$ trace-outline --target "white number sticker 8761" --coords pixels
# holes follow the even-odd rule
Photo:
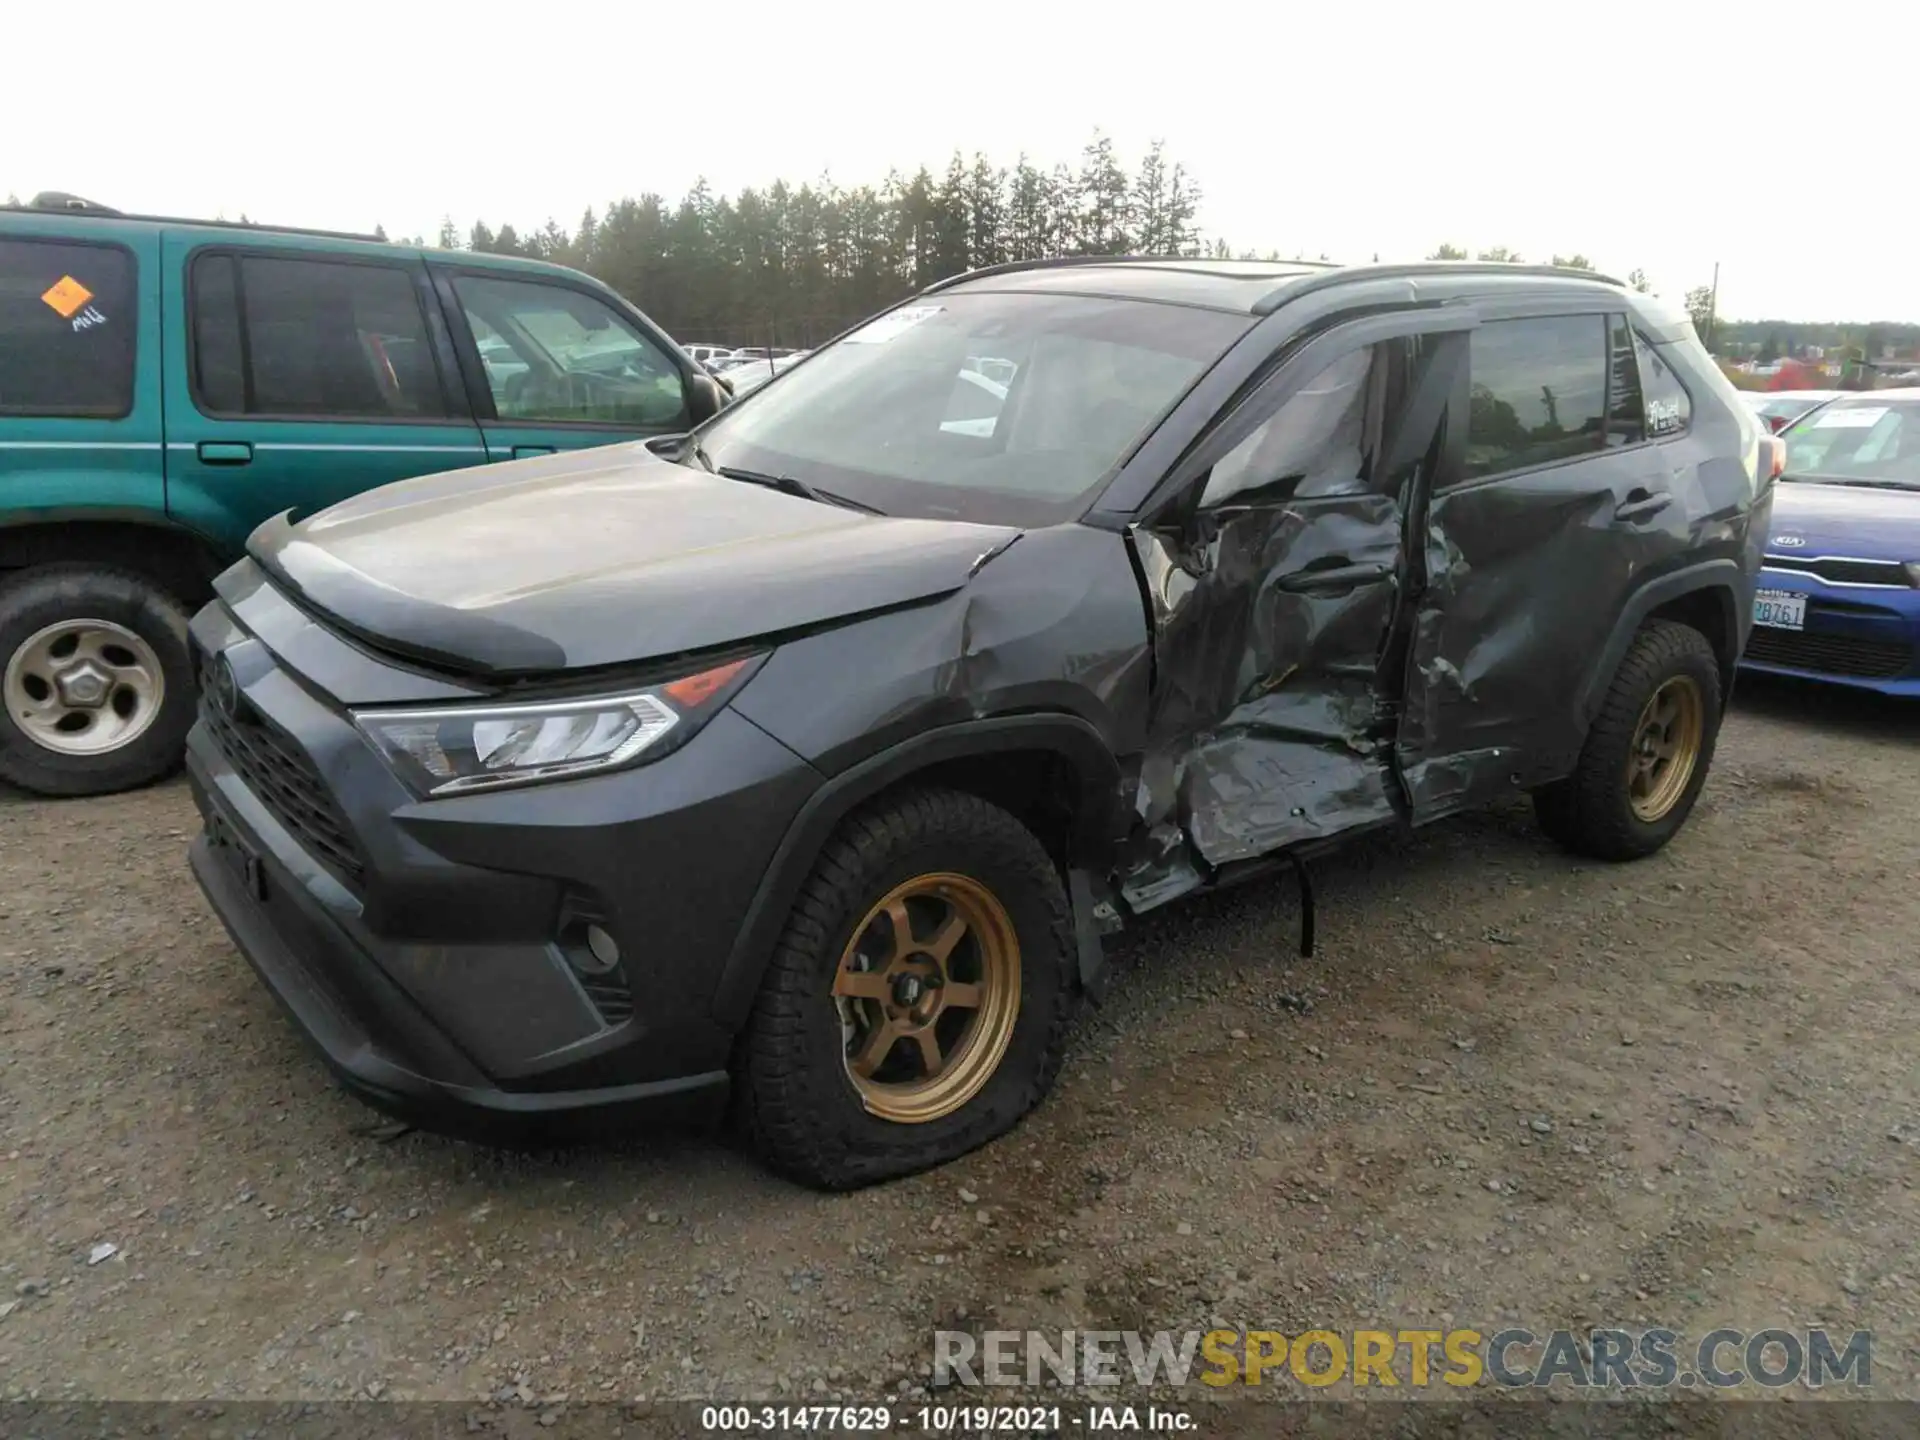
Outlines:
[[[1754,624],[1761,626],[1799,631],[1805,629],[1806,595],[1781,590],[1756,590],[1754,601]]]

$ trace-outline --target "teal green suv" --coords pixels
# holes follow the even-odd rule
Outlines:
[[[71,197],[42,196],[26,209],[0,209],[0,780],[46,796],[115,792],[154,780],[177,766],[197,707],[187,621],[260,522],[290,510],[302,517],[362,491],[411,476],[686,431],[726,404],[725,390],[643,314],[609,288],[578,272],[533,260],[393,245],[375,237],[124,215]]]

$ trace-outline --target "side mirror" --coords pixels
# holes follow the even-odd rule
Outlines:
[[[687,395],[689,416],[696,425],[712,417],[725,407],[731,397],[730,392],[723,387],[723,383],[704,373],[693,373],[687,377]]]

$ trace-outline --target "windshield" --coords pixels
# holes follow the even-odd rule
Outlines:
[[[712,464],[792,477],[893,513],[1021,525],[1055,523],[1077,514],[1094,489],[1218,356],[1252,324],[1250,317],[1180,306],[1100,297],[978,293],[941,297],[888,312],[806,360],[738,408],[724,411],[700,436]]]
[[[1920,398],[1889,400],[1864,396],[1829,404],[1784,432],[1787,450],[1784,478],[1791,480],[1920,489]]]

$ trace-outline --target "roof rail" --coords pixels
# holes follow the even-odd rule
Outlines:
[[[1487,261],[1427,261],[1402,264],[1372,265],[1350,267],[1340,274],[1315,275],[1281,286],[1255,303],[1253,313],[1261,315],[1270,314],[1292,298],[1339,282],[1362,279],[1417,279],[1438,274],[1453,274],[1491,276],[1517,274],[1588,281],[1625,289],[1625,282],[1606,274],[1572,267]]]
[[[1149,266],[1167,272],[1221,275],[1219,270],[1211,268],[1207,257],[1121,254],[1060,256],[1006,262],[973,269],[935,282],[918,293],[923,295],[937,293],[967,281],[1022,272],[1095,266]],[[1292,260],[1251,262],[1232,259],[1231,264],[1269,264],[1279,266],[1299,265],[1320,269],[1339,269],[1331,262]]]
[[[24,208],[29,211],[47,211],[105,219],[219,228],[383,243],[383,236],[365,232],[353,232],[246,221],[234,221],[124,212],[67,192],[45,191],[35,195]]]
[[[68,192],[54,191],[44,191],[36,194],[27,204],[25,208],[33,210],[56,210],[70,212],[82,212],[106,215],[120,215],[119,211]]]

